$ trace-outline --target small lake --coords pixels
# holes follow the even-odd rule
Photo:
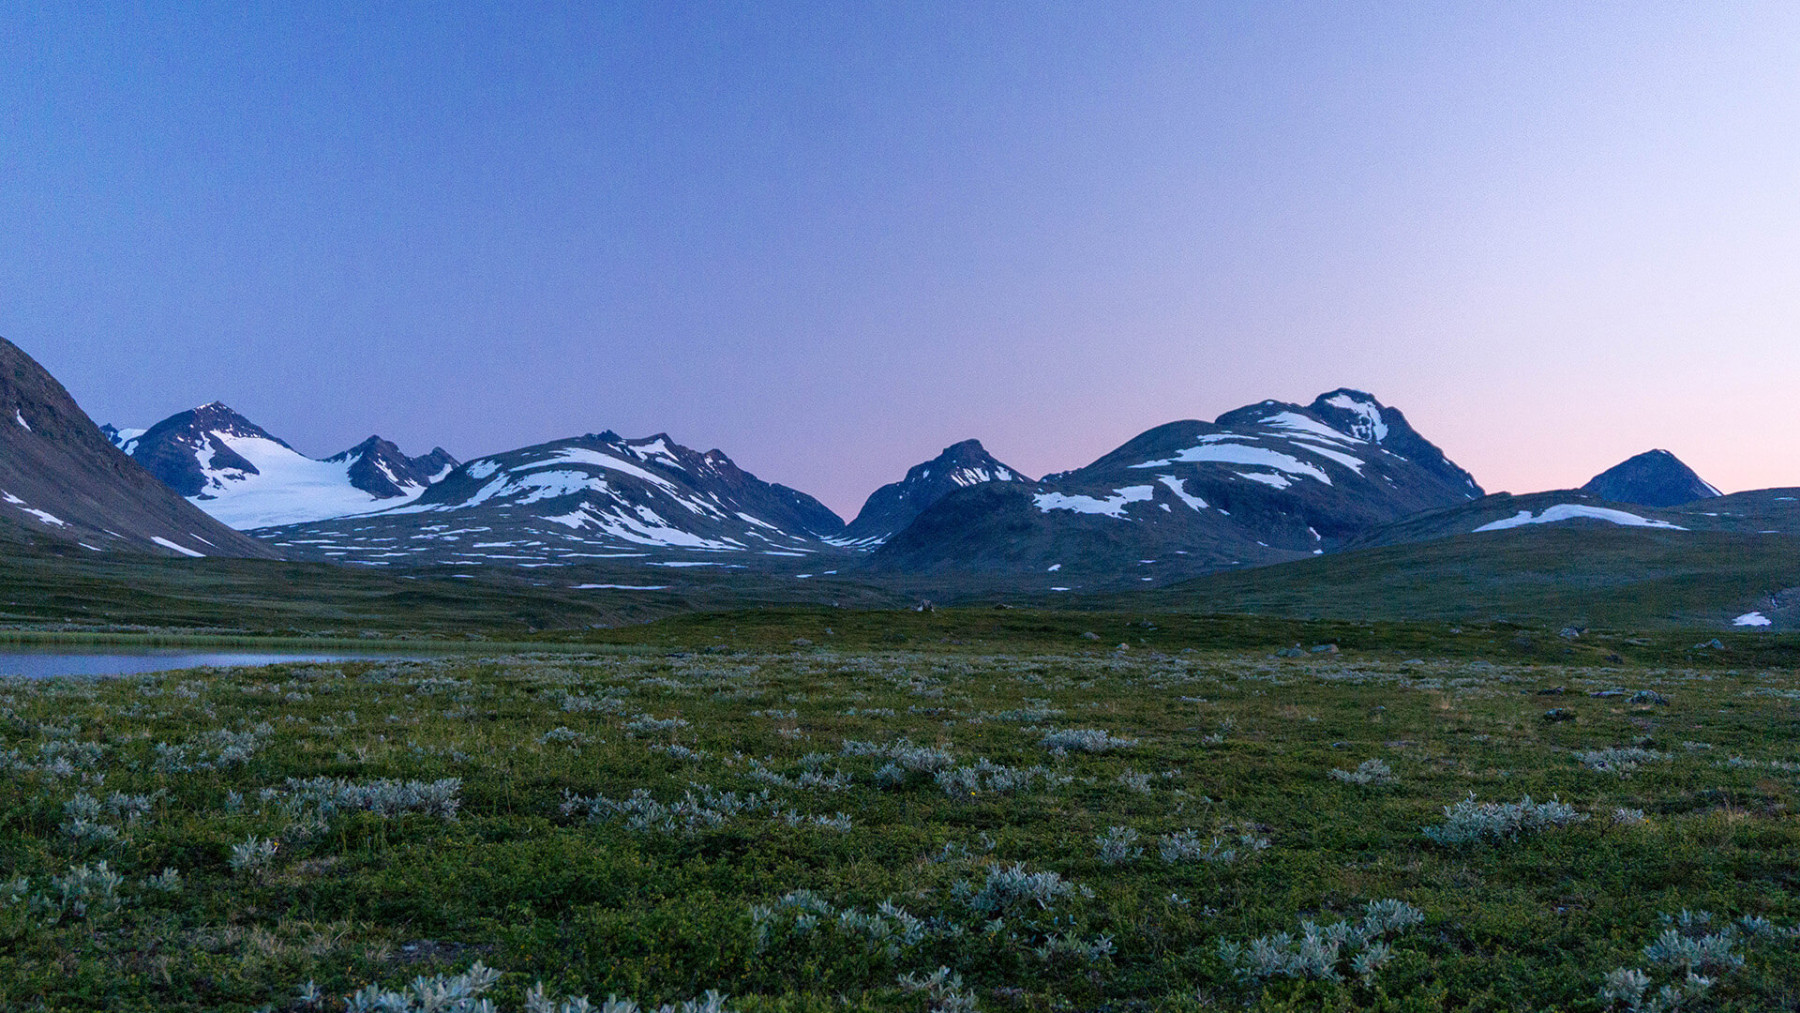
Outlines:
[[[297,663],[333,663],[362,660],[417,660],[416,656],[382,652],[324,652],[316,653],[242,650],[166,649],[115,649],[93,648],[77,651],[51,649],[35,650],[13,648],[0,652],[0,678],[22,676],[27,678],[123,676],[204,667],[247,667]]]

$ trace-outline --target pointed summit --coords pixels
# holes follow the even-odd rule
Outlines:
[[[918,516],[945,496],[959,489],[988,482],[1030,482],[1025,476],[995,459],[978,440],[969,439],[950,446],[934,459],[911,468],[902,481],[884,486],[871,495],[854,521],[846,528],[842,537],[845,541],[865,546],[879,544],[907,526]]]
[[[1669,451],[1658,449],[1637,455],[1591,479],[1581,490],[1609,501],[1657,508],[1669,507],[1720,496],[1720,491],[1700,478],[1696,473]]]
[[[429,454],[417,458],[407,457],[397,445],[375,434],[355,447],[326,459],[326,463],[347,464],[347,475],[351,485],[377,499],[387,499],[417,496],[425,488],[448,475],[458,462],[442,448],[436,448]]]

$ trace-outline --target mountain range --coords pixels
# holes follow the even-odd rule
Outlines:
[[[47,371],[11,342],[0,338],[0,535],[14,541],[59,543],[94,552],[120,551],[189,557],[217,554],[270,559],[278,554],[271,546],[224,526],[188,502],[110,443],[62,386]]]
[[[1486,495],[1475,479],[1411,426],[1403,412],[1362,391],[1338,388],[1303,404],[1266,400],[1205,421],[1179,421],[1152,428],[1086,466],[1033,479],[996,459],[975,439],[954,444],[874,493],[848,524],[810,495],[746,473],[721,450],[695,451],[663,434],[632,440],[604,431],[458,462],[441,448],[415,458],[378,436],[322,461],[312,459],[220,402],[181,412],[146,429],[97,428],[43,369],[9,343],[0,357],[12,426],[0,425],[0,505],[11,508],[2,536],[182,555],[279,556],[369,565],[490,564],[528,568],[612,560],[611,565],[753,569],[796,575],[847,573],[924,578],[975,574],[1046,592],[1164,583],[1344,551],[1557,526],[1671,532],[1800,533],[1800,498],[1780,489],[1722,497],[1670,453],[1652,450],[1601,474],[1581,489],[1524,496]]]
[[[429,485],[449,474],[457,462],[441,447],[417,459],[405,456],[394,444],[374,435],[352,449],[322,460],[309,459],[223,403],[215,402],[171,416],[146,430],[101,427],[108,439],[171,488],[220,521],[241,530],[356,514],[418,497]]]

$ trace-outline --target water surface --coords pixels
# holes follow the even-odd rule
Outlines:
[[[309,652],[240,650],[93,648],[74,650],[12,648],[0,652],[0,677],[44,678],[69,676],[88,677],[120,676],[204,667],[247,667],[294,663],[331,663],[359,660],[417,660],[413,656],[383,652]]]

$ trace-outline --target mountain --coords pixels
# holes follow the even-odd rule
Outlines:
[[[145,431],[107,428],[113,441],[163,482],[220,521],[239,530],[358,514],[381,508],[386,501],[415,499],[434,479],[446,475],[456,462],[440,448],[421,458],[408,458],[389,442],[374,436],[351,450],[322,461],[309,458],[222,403],[216,402],[173,415]]]
[[[743,565],[742,560],[770,557],[792,560],[818,553],[845,554],[828,540],[843,535],[844,521],[812,497],[780,485],[767,483],[738,468],[722,451],[698,452],[678,444],[665,434],[630,440],[606,431],[476,459],[459,466],[409,504],[351,518],[278,526],[257,533],[302,556],[375,564],[490,561],[527,566],[597,559],[647,557],[677,565]]]
[[[277,554],[264,544],[228,529],[192,506],[116,447],[46,370],[15,345],[0,338],[0,516],[7,538],[75,543],[95,551],[126,550],[164,555],[272,557]]]
[[[1639,454],[1591,479],[1581,490],[1610,501],[1652,507],[1671,507],[1722,496],[1719,490],[1702,480],[1697,474],[1670,452],[1658,449]]]
[[[1472,477],[1411,428],[1403,413],[1360,391],[1339,388],[1303,406],[1270,400],[1226,413],[1212,423],[1183,420],[1149,430],[1085,468],[1048,476],[1036,484],[987,483],[947,494],[874,553],[869,564],[877,573],[978,571],[1046,574],[1051,582],[1078,577],[1152,582],[1237,566],[1271,563],[1319,554],[1407,515],[1477,499],[1483,492]]]
[[[902,481],[883,486],[869,497],[859,514],[846,528],[840,540],[843,544],[860,548],[879,545],[907,526],[928,508],[947,495],[959,489],[987,482],[1030,482],[1023,475],[993,458],[977,440],[971,439],[950,446],[934,459],[911,468]]]
[[[448,452],[439,447],[421,457],[406,457],[395,444],[376,436],[372,436],[356,447],[326,459],[326,463],[347,465],[347,477],[352,486],[378,499],[414,498],[431,484],[448,476],[458,463]]]

